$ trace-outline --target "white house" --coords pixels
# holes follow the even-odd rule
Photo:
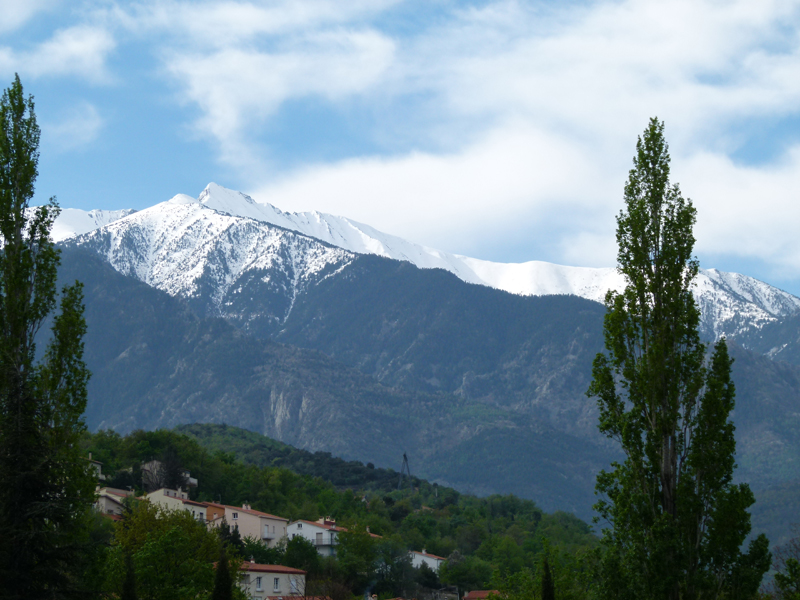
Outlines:
[[[318,553],[324,556],[330,556],[335,554],[335,547],[337,543],[338,532],[347,530],[336,526],[335,521],[328,519],[320,519],[316,522],[301,520],[290,523],[287,529],[287,536],[290,540],[298,535],[306,539],[316,546]]]
[[[209,514],[214,516],[209,518],[213,526],[219,525],[222,519],[231,527],[237,529],[242,538],[252,538],[262,542],[269,547],[276,547],[281,540],[287,536],[287,529],[288,519],[252,509],[249,504],[245,504],[241,507],[207,503]]]
[[[424,548],[421,552],[415,551],[411,551],[410,553],[412,560],[412,566],[418,568],[423,564],[425,564],[436,573],[438,573],[440,565],[447,560],[446,558],[428,553],[427,554]]]
[[[306,572],[301,570],[279,565],[267,565],[250,562],[244,562],[241,566],[241,576],[239,586],[250,600],[264,600],[268,598],[300,596],[305,596],[305,580]]]
[[[124,499],[129,496],[133,496],[133,492],[114,488],[104,487],[96,490],[96,498],[94,506],[97,511],[103,514],[122,516],[124,510]]]
[[[185,510],[191,513],[195,519],[204,523],[206,522],[206,512],[207,508],[205,504],[193,501],[188,499],[188,494],[180,489],[176,490],[172,490],[167,488],[162,488],[146,495],[144,498],[151,502],[169,510]]]

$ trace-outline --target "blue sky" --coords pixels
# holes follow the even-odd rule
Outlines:
[[[62,206],[81,208],[144,208],[182,192],[196,196],[211,180],[287,210],[317,210],[343,215],[434,248],[496,261],[544,260],[571,265],[610,266],[615,261],[614,224],[637,136],[652,115],[665,120],[673,161],[673,178],[698,207],[697,250],[702,266],[747,273],[800,295],[800,2],[773,0],[743,1],[473,2],[379,0],[238,2],[0,0],[0,76],[8,85],[16,71],[35,100],[43,135],[38,196],[56,195]]]

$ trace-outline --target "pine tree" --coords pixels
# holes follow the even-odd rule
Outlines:
[[[637,145],[637,151],[625,190],[625,209],[617,218],[618,268],[627,285],[623,293],[608,292],[604,330],[606,354],[599,353],[593,364],[593,379],[588,394],[598,398],[601,432],[620,443],[626,459],[598,475],[597,490],[603,499],[594,507],[610,526],[604,533],[603,594],[611,598],[691,600],[700,597],[748,597],[755,593],[762,576],[769,566],[768,543],[762,535],[752,543],[746,555],[739,550],[751,528],[748,507],[755,501],[747,484],[732,485],[735,446],[734,427],[729,418],[734,405],[734,387],[725,339],[716,344],[709,362],[698,332],[700,315],[692,294],[692,284],[698,271],[698,261],[693,257],[695,208],[669,180],[669,156],[662,123],[653,118]]]
[[[75,571],[84,536],[85,516],[93,500],[94,483],[87,464],[79,455],[78,438],[84,427],[81,417],[85,407],[88,373],[82,360],[84,327],[81,284],[63,288],[59,313],[52,318],[51,339],[40,361],[36,360],[36,337],[56,306],[56,273],[60,257],[50,238],[50,230],[59,210],[53,198],[45,207],[29,208],[37,175],[39,136],[32,97],[25,98],[18,75],[0,99],[0,272],[0,482],[0,596],[10,598],[56,597],[79,587]]]

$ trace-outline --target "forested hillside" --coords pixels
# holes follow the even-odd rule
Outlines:
[[[224,439],[229,451],[211,451],[186,434],[170,431],[136,431],[124,437],[108,430],[86,435],[81,446],[102,464],[111,486],[141,488],[141,463],[170,455],[199,482],[191,491],[192,498],[199,501],[215,501],[233,505],[250,504],[252,508],[294,520],[330,517],[354,534],[368,531],[381,537],[357,538],[370,541],[363,551],[380,562],[391,556],[402,558],[410,550],[425,551],[450,559],[441,574],[441,582],[428,578],[429,587],[447,584],[458,585],[461,590],[498,585],[505,578],[537,565],[547,550],[563,581],[579,586],[577,560],[597,543],[589,525],[566,513],[546,514],[534,502],[506,494],[479,498],[414,477],[397,490],[397,473],[341,460],[324,453],[310,454],[269,441],[255,440],[252,434],[231,428],[212,426],[183,428],[213,448]],[[348,571],[348,552],[357,552],[344,536],[337,563],[313,566],[360,592],[372,581],[382,582],[382,590],[398,593],[412,573],[390,575],[357,576]],[[262,558],[285,563],[294,558],[283,549]],[[261,466],[255,463],[292,465],[292,470],[283,466]],[[329,477],[311,476],[311,472],[327,472]],[[248,544],[247,553],[256,551]]]

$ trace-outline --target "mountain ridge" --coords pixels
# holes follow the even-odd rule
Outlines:
[[[625,279],[613,268],[572,267],[537,261],[518,263],[496,263],[440,251],[410,242],[349,219],[317,212],[289,213],[267,204],[257,202],[247,195],[210,183],[196,199],[182,194],[142,211],[126,214],[118,210],[119,218],[103,224],[91,231],[75,230],[74,235],[67,235],[68,225],[57,220],[59,241],[70,239],[96,247],[97,231],[107,230],[111,233],[138,228],[145,215],[174,212],[177,206],[192,207],[196,225],[204,216],[207,230],[230,228],[232,221],[245,220],[251,223],[250,228],[260,231],[260,239],[248,240],[238,235],[238,242],[253,247],[261,243],[261,252],[269,253],[273,247],[264,225],[295,233],[339,249],[351,257],[356,254],[372,254],[409,262],[420,268],[441,268],[454,274],[463,281],[487,286],[520,295],[572,294],[602,303],[608,289],[622,290]],[[739,335],[800,312],[800,298],[748,276],[702,268],[695,285],[695,294],[702,313],[701,332],[709,339]],[[157,278],[154,265],[143,266],[142,256],[135,262],[147,272],[138,274],[140,279],[171,293],[190,297],[197,289],[182,276],[183,288],[173,277]],[[150,243],[170,248],[179,255],[186,239],[167,241],[168,235],[185,235],[189,228],[165,228]],[[131,259],[117,256],[107,247],[107,260],[122,272],[130,268]],[[228,250],[222,263],[230,263],[234,253]],[[176,264],[170,270],[184,272],[186,265]],[[175,260],[161,253],[162,265]],[[227,290],[221,288],[216,295],[220,300]],[[257,267],[255,257],[250,258],[251,266]],[[144,237],[138,245],[147,243]],[[212,270],[221,268],[212,264]],[[85,223],[76,218],[71,221]]]

